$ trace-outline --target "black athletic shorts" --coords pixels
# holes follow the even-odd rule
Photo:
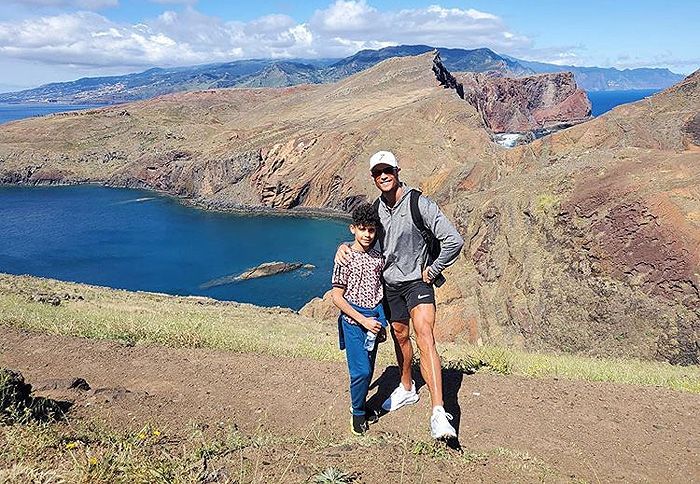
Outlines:
[[[391,322],[400,321],[408,321],[410,318],[410,311],[416,306],[420,304],[435,304],[435,298],[433,286],[420,280],[393,285],[385,284],[385,294],[384,303],[387,320]]]

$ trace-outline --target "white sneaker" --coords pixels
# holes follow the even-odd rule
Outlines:
[[[453,420],[453,416],[445,411],[443,407],[435,407],[430,420],[431,436],[435,439],[452,438],[456,438],[457,434],[454,428],[449,421]]]
[[[388,399],[381,405],[384,410],[389,412],[394,411],[408,404],[414,404],[419,401],[419,396],[416,391],[415,382],[412,381],[410,390],[405,389],[402,383],[399,383],[398,387],[394,390]]]

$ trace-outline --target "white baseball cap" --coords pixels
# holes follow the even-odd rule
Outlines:
[[[394,154],[388,151],[380,151],[371,156],[369,164],[371,171],[375,166],[383,164],[391,166],[398,169],[398,163]]]

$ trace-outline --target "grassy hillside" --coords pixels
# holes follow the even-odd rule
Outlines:
[[[224,302],[198,297],[179,297],[152,293],[132,292],[32,277],[0,274],[0,324],[12,327],[57,334],[118,341],[128,345],[155,344],[175,347],[212,348],[234,351],[336,361],[345,357],[337,348],[337,337],[335,325],[310,319],[283,308],[262,308],[247,304]],[[530,353],[501,347],[443,344],[439,346],[444,366],[468,372],[485,371],[534,377],[562,377],[576,379],[660,386],[680,390],[700,393],[700,367],[680,367],[660,362],[646,362],[628,359],[600,359],[561,354]],[[388,344],[378,354],[380,364],[394,363],[393,352]]]

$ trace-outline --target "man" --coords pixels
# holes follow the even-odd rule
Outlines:
[[[405,405],[416,403],[419,398],[411,373],[413,349],[409,336],[409,320],[412,320],[420,353],[420,370],[430,392],[433,411],[430,421],[431,434],[434,439],[456,437],[456,431],[450,423],[452,416],[444,411],[443,403],[441,365],[433,334],[436,313],[433,282],[444,269],[455,262],[463,246],[463,239],[433,201],[421,195],[418,201],[418,208],[424,224],[440,242],[440,252],[438,257],[428,265],[428,247],[421,233],[415,225],[411,215],[410,194],[414,189],[399,181],[400,169],[395,156],[389,151],[379,151],[370,158],[370,172],[375,185],[381,192],[378,205],[378,211],[382,226],[378,241],[386,261],[383,272],[387,318],[391,324],[397,360],[401,373],[401,382],[383,405],[384,410],[394,411]],[[336,263],[346,263],[349,247],[343,244],[336,254]]]

